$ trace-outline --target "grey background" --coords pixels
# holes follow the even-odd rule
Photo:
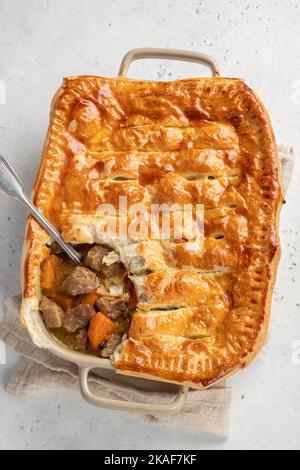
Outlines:
[[[206,0],[202,1],[134,0],[43,0],[0,0],[0,80],[6,81],[7,103],[0,105],[0,152],[9,158],[30,192],[47,128],[50,100],[61,82],[62,77],[80,74],[116,75],[122,57],[130,48],[145,46],[170,47],[197,50],[212,54],[218,60],[223,76],[243,77],[262,99],[270,113],[278,142],[293,145],[297,156],[299,152],[300,76],[299,48],[300,44],[300,1]],[[231,381],[234,388],[234,401],[231,437],[226,441],[194,431],[141,424],[128,415],[90,407],[78,397],[61,392],[52,392],[21,401],[5,393],[5,386],[18,358],[12,352],[7,351],[7,364],[0,366],[0,448],[108,449],[171,448],[177,449],[300,448],[300,413],[299,408],[300,366],[292,363],[293,343],[300,340],[300,302],[299,283],[300,273],[299,236],[300,226],[299,205],[300,201],[299,166],[297,162],[294,177],[282,215],[281,226],[283,252],[274,299],[270,338],[269,342],[252,366]],[[19,262],[24,230],[24,211],[0,194],[0,273],[1,319],[4,299],[19,290]],[[136,78],[169,79],[208,74],[201,66],[158,61],[146,61],[133,65],[130,74]]]

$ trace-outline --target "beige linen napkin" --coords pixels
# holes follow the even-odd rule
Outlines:
[[[10,379],[6,389],[9,393],[18,397],[26,397],[45,390],[60,389],[79,393],[78,380],[78,370],[76,365],[58,358],[47,351],[36,347],[32,342],[26,330],[22,328],[18,320],[21,299],[20,295],[9,298],[6,302],[6,313],[0,327],[0,339],[10,348],[22,356],[17,368]],[[229,433],[229,427],[232,396],[232,389],[225,384],[201,392],[193,390],[190,391],[184,409],[175,415],[162,415],[156,416],[135,414],[136,417],[146,422],[161,424],[168,424],[185,426],[214,434],[223,437],[227,437]],[[103,397],[133,401],[141,401],[147,403],[159,403],[173,399],[174,387],[154,382],[126,378],[115,374],[107,378],[107,372],[98,372],[90,375],[90,386],[93,392]],[[279,151],[282,168],[284,193],[286,193],[292,174],[294,166],[293,149],[286,146],[280,146]]]

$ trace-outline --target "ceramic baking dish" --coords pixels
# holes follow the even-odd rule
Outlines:
[[[88,402],[98,406],[151,413],[178,411],[186,398],[189,387],[202,390],[222,381],[250,364],[264,344],[270,318],[271,302],[280,252],[278,228],[280,208],[283,200],[277,146],[268,114],[262,102],[242,79],[220,78],[217,65],[212,58],[199,53],[156,49],[137,49],[128,53],[122,62],[118,78],[72,77],[66,80],[53,101],[49,133],[34,190],[34,203],[57,226],[65,241],[74,244],[106,244],[117,252],[134,286],[137,305],[131,320],[129,335],[111,357],[113,361],[71,351],[53,338],[44,325],[39,309],[46,313],[40,305],[41,283],[41,263],[49,253],[49,237],[35,222],[29,219],[24,252],[24,292],[21,316],[36,344],[78,365],[81,393]],[[99,206],[110,204],[115,213],[116,200],[125,194],[130,205],[141,203],[143,218],[153,203],[180,204],[185,207],[189,202],[206,208],[202,238],[194,235],[190,225],[177,237],[178,222],[174,220],[174,230],[167,235],[152,237],[153,232],[140,235],[126,232],[126,244],[120,233],[101,231],[101,223],[116,218],[98,213]],[[89,387],[88,376],[92,369],[100,369],[128,376],[180,385],[176,400],[168,404],[130,403],[96,396]],[[131,61],[143,58],[163,58],[198,62],[210,66],[213,77],[167,82],[149,82],[124,79]],[[124,220],[122,212],[118,212],[118,226],[137,224],[137,219],[129,213]],[[80,315],[69,308],[63,315],[65,322],[69,315]],[[89,275],[81,266],[81,277]],[[105,300],[105,291],[100,299]]]

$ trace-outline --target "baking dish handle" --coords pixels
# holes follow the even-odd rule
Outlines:
[[[92,405],[104,408],[121,411],[128,411],[146,414],[150,414],[175,413],[181,410],[186,400],[189,388],[186,386],[180,386],[180,387],[175,400],[169,403],[155,404],[136,402],[129,402],[100,397],[91,392],[88,381],[89,372],[95,367],[79,367],[80,390],[83,398]]]
[[[210,56],[203,53],[198,52],[194,51],[187,51],[174,49],[156,48],[137,48],[128,52],[124,57],[121,64],[119,72],[119,76],[126,76],[129,68],[130,64],[134,61],[147,58],[158,59],[158,58],[170,60],[176,60],[200,63],[208,66],[211,68],[213,77],[219,77],[220,75],[218,66],[215,60]]]

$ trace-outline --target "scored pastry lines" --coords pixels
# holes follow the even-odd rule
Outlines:
[[[149,170],[151,168],[159,174],[163,171],[175,171],[179,174],[183,175],[188,172],[208,175],[212,172],[222,175],[225,172],[239,171],[240,167],[240,156],[239,152],[231,150],[219,150],[208,148],[202,150],[188,149],[184,149],[170,152],[163,152],[151,151],[147,152],[131,151],[115,151],[93,152],[84,147],[80,152],[74,155],[74,161],[78,160],[78,170],[83,165],[87,168],[101,165],[100,173],[107,177],[112,174],[123,173],[136,177],[140,176],[145,168]]]
[[[236,170],[229,173],[229,174],[215,175],[211,173],[207,174],[192,175],[180,174],[176,174],[187,181],[196,182],[203,181],[207,179],[213,181],[222,178],[226,178],[230,179],[231,178],[235,179],[240,177],[241,173]],[[108,181],[112,181],[116,183],[121,183],[125,181],[139,181],[139,176],[134,177],[126,175],[124,171],[123,175],[121,172],[114,176],[111,175],[105,178],[99,179],[99,183],[107,183]]]

